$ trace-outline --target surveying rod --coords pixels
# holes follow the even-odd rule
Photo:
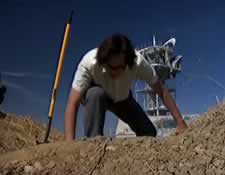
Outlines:
[[[66,26],[64,36],[61,47],[61,51],[60,52],[58,65],[57,70],[55,77],[54,87],[53,88],[52,92],[51,101],[49,109],[48,117],[49,121],[48,124],[48,128],[47,128],[44,140],[44,143],[47,143],[51,127],[52,120],[53,116],[54,108],[56,99],[56,95],[59,84],[59,82],[62,70],[62,66],[65,54],[65,52],[69,35],[70,31],[70,27],[72,20],[73,11],[72,11],[68,20],[66,24]]]

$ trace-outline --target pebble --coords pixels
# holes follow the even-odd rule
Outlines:
[[[43,167],[40,162],[35,162],[34,165],[35,168],[40,171],[44,168]]]
[[[117,149],[113,146],[107,146],[106,149],[108,151],[115,151]]]
[[[172,173],[174,173],[176,168],[175,169],[175,164],[170,162],[168,165],[168,171]]]
[[[214,163],[215,166],[218,167],[222,167],[224,164],[224,160],[215,160]]]
[[[16,164],[20,161],[16,160],[14,160],[10,162],[12,163],[10,164]]]
[[[198,153],[203,153],[204,152],[204,148],[203,150],[202,145],[197,145],[199,146],[196,146],[194,150]]]
[[[88,156],[87,152],[84,150],[80,150],[80,157],[85,158]]]
[[[47,168],[51,169],[55,167],[55,165],[56,165],[54,161],[50,161],[47,165]]]
[[[164,170],[165,169],[165,165],[163,164],[159,166],[159,170]]]
[[[222,155],[225,155],[225,145],[222,150]]]
[[[3,174],[1,175],[6,175],[10,173],[10,170],[3,170]]]
[[[35,168],[29,165],[26,165],[24,168],[25,173],[34,173],[35,172]]]

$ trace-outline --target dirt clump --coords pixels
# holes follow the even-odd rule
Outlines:
[[[52,143],[34,146],[11,152],[6,152],[0,156],[0,174],[47,174],[60,175],[64,174],[85,175],[94,175],[127,174],[134,175],[138,174],[159,175],[208,175],[225,175],[225,103],[219,106],[212,108],[206,113],[192,122],[186,131],[178,135],[174,135],[164,138],[141,137],[131,138],[111,138],[99,137],[88,139],[82,139],[71,142],[59,141]]]
[[[29,146],[33,146],[37,144],[37,142],[43,141],[44,136],[46,129],[44,125],[33,120],[29,117],[19,116],[19,117],[14,114],[12,114],[0,112],[0,154],[7,152],[18,150]],[[63,140],[63,136],[58,130],[54,129],[52,129],[49,139],[50,142],[54,140]]]

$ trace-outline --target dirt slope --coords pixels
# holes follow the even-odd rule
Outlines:
[[[101,137],[85,140],[79,140],[69,143],[61,141],[53,143],[40,145],[26,148],[12,152],[6,152],[0,156],[0,174],[61,174],[87,175],[96,174],[94,175],[129,174],[135,175],[139,174],[186,175],[225,174],[225,103],[220,106],[211,109],[205,114],[193,122],[185,132],[176,136],[171,136],[163,139],[147,137],[113,139]]]
[[[19,117],[14,114],[7,114],[0,112],[0,155],[5,152],[14,151],[25,147],[32,146],[36,145],[36,140],[39,141],[43,141],[43,140],[45,133],[45,127],[41,124],[32,120],[30,117]],[[60,132],[55,129],[53,129],[51,133],[49,141],[56,140],[63,140],[63,136]]]

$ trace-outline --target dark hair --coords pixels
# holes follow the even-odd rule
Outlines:
[[[107,64],[109,60],[113,56],[120,54],[124,54],[126,63],[130,69],[134,64],[134,63],[136,56],[135,51],[130,40],[124,35],[120,34],[115,34],[107,38],[99,45],[97,54],[96,58],[99,65]]]

